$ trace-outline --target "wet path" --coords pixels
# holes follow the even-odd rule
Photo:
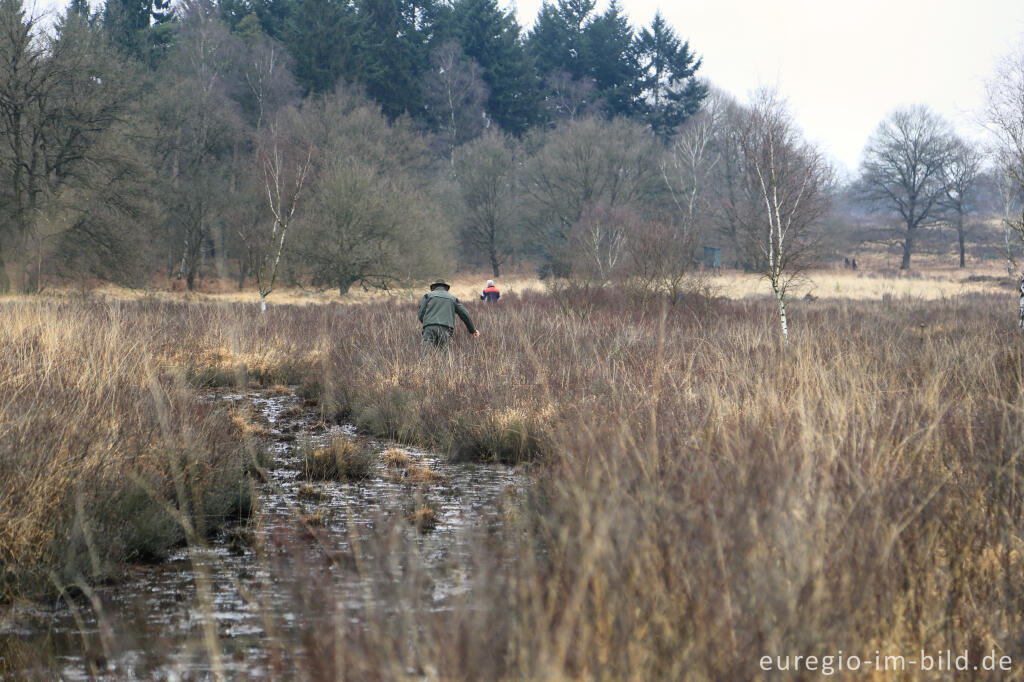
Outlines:
[[[259,677],[287,669],[291,641],[319,628],[359,628],[406,617],[415,612],[450,610],[453,598],[467,590],[478,568],[474,548],[501,535],[503,514],[512,508],[524,482],[523,475],[502,465],[453,464],[433,453],[384,442],[368,441],[375,454],[399,450],[410,459],[403,467],[388,466],[376,456],[370,476],[359,482],[310,482],[298,480],[302,448],[323,446],[334,438],[355,438],[352,427],[317,425],[316,411],[303,407],[295,395],[244,394],[210,396],[251,411],[273,439],[266,483],[260,484],[260,503],[253,521],[245,528],[230,529],[209,541],[206,547],[179,550],[159,566],[132,568],[125,583],[101,589],[74,607],[16,609],[0,619],[0,670],[17,671],[4,679],[192,679],[220,671],[233,678]]]

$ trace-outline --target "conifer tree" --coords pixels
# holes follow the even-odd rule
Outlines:
[[[359,66],[355,79],[363,85],[368,95],[376,101],[391,120],[406,112],[417,115],[421,112],[421,79],[429,61],[427,43],[429,25],[426,20],[431,16],[432,0],[362,0],[357,3]]]
[[[289,14],[284,32],[284,40],[294,63],[296,81],[304,94],[330,92],[342,76],[353,77],[355,70],[356,57],[354,39],[357,33],[356,17],[347,3],[336,0],[298,0]]]
[[[617,0],[612,0],[607,10],[602,14],[592,19],[586,26],[582,37],[583,59],[586,75],[593,79],[599,96],[604,99],[606,108],[610,115],[630,115],[633,110],[634,101],[639,91],[640,73],[634,49],[634,31],[627,18],[622,12]]]
[[[677,127],[696,112],[708,91],[706,85],[694,77],[702,63],[690,50],[688,43],[681,40],[659,12],[655,16],[650,27],[642,31],[637,39],[637,49],[642,70],[640,84],[641,91],[638,107],[653,130],[663,138],[670,138]]]
[[[521,136],[538,119],[540,94],[537,76],[531,60],[527,54],[520,35],[520,28],[512,12],[505,12],[498,7],[496,0],[457,0],[452,7],[446,29],[461,45],[465,54],[476,61],[483,70],[483,78],[489,88],[488,113],[506,132]]]
[[[611,115],[631,115],[638,92],[640,75],[635,54],[633,30],[617,1],[613,0],[607,10],[599,15],[595,14],[595,2],[591,0],[559,0],[556,4],[546,3],[542,6],[528,43],[531,54],[535,57],[539,74],[547,82],[553,82],[552,76],[565,72],[577,83],[592,83],[598,98],[603,100],[607,112]]]
[[[170,25],[174,18],[174,12],[171,6],[171,0],[107,0],[102,15],[102,22],[109,40],[123,53],[154,67],[169,48],[173,37]]]

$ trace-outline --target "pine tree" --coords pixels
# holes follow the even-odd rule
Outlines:
[[[670,138],[677,127],[696,112],[708,91],[706,85],[694,77],[702,62],[690,51],[688,43],[681,40],[659,12],[655,16],[649,29],[644,29],[636,39],[642,72],[640,84],[641,90],[638,107],[653,130],[663,138]]]
[[[559,72],[567,73],[574,79],[579,80],[587,76],[587,63],[584,57],[584,32],[595,6],[594,0],[558,0],[557,5],[545,1],[542,6],[527,42],[529,52],[535,60],[538,73],[542,79]]]
[[[282,42],[287,42],[287,37],[294,26],[294,16],[298,10],[299,0],[221,0],[218,4],[222,17],[227,13],[233,16],[238,15],[238,20],[251,13],[257,17],[263,32],[270,37]],[[234,30],[236,21],[227,20]]]
[[[590,21],[585,28],[582,37],[582,55],[586,75],[594,80],[599,96],[605,100],[606,109],[610,115],[630,115],[634,107],[634,101],[639,91],[640,72],[634,49],[634,39],[633,30],[626,16],[622,13],[617,0],[613,0],[606,12]]]
[[[337,0],[298,0],[288,17],[287,27],[284,31],[284,41],[293,59],[296,80],[304,94],[330,92],[342,76],[354,76],[356,62],[354,39],[358,31],[354,14],[345,2]]]
[[[428,62],[429,17],[433,16],[433,0],[362,0],[357,3],[358,35],[360,62],[357,80],[363,84],[368,95],[378,102],[387,116],[392,119],[406,112],[417,115],[422,112],[421,90],[420,83]]]
[[[520,36],[520,28],[511,11],[505,12],[498,7],[496,0],[456,0],[449,16],[449,26],[445,28],[461,45],[465,54],[476,61],[483,68],[483,77],[489,88],[488,115],[507,132],[520,136],[539,119],[540,92],[536,74]]]
[[[107,0],[102,15],[102,22],[109,40],[123,53],[154,67],[168,50],[173,37],[170,25],[175,15],[171,7],[171,0]]]
[[[633,31],[617,0],[613,0],[605,13],[596,16],[594,0],[559,0],[556,5],[544,2],[528,42],[530,52],[536,60],[539,74],[547,83],[558,73],[567,73],[575,82],[592,84],[596,91],[596,96],[604,101],[606,112],[612,115],[630,115],[639,91],[638,83],[640,76],[635,53]]]
[[[65,17],[68,18],[75,16],[81,17],[87,20],[91,19],[91,10],[88,0],[71,0],[66,10]]]

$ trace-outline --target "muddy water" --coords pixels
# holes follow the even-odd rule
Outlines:
[[[274,439],[267,481],[260,485],[260,502],[255,518],[244,528],[230,529],[209,540],[205,547],[182,548],[158,566],[133,568],[125,582],[101,589],[70,606],[18,608],[0,616],[0,670],[10,679],[195,679],[221,672],[232,678],[251,678],[288,671],[293,642],[321,628],[351,631],[399,621],[417,612],[448,610],[481,570],[477,548],[500,541],[503,516],[515,503],[524,483],[523,475],[502,465],[452,464],[437,454],[384,442],[369,442],[376,453],[398,447],[417,465],[439,473],[442,479],[426,484],[409,484],[400,471],[377,461],[371,477],[358,482],[300,482],[299,452],[340,437],[355,437],[352,427],[318,425],[315,412],[303,408],[295,395],[273,396],[252,393],[213,396],[209,399],[251,406]],[[416,524],[414,513],[425,506],[435,511],[436,526]]]

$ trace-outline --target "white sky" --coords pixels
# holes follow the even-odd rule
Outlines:
[[[649,24],[658,8],[676,31],[705,62],[698,74],[742,100],[759,86],[775,86],[787,100],[804,133],[850,171],[856,171],[864,143],[882,119],[899,106],[922,103],[951,120],[960,133],[971,138],[979,134],[973,123],[983,102],[983,81],[992,73],[999,57],[1024,44],[1024,0],[693,0],[620,0],[620,5],[636,29]],[[528,29],[539,10],[542,0],[508,0],[504,6],[515,6],[520,23]],[[598,0],[598,11],[606,9],[607,0]]]

